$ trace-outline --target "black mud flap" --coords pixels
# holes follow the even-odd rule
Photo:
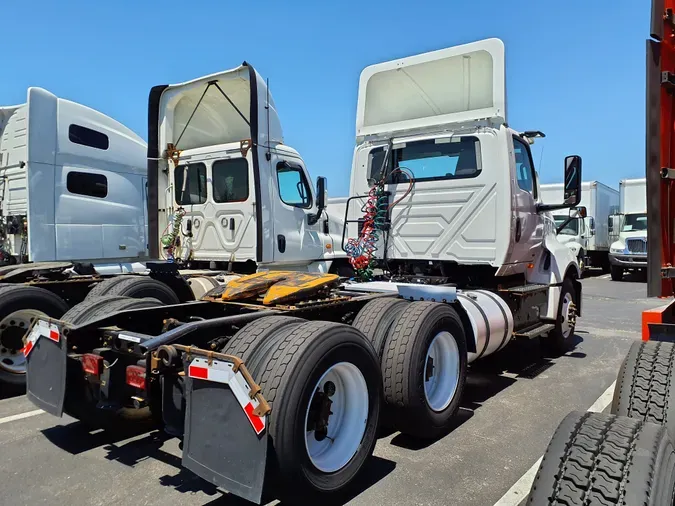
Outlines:
[[[182,462],[183,466],[213,484],[247,500],[260,504],[264,482],[268,439],[266,431],[258,436],[234,394],[228,385],[194,378],[185,377],[186,403],[183,456]]]
[[[58,331],[58,340],[51,339],[45,336],[38,337],[34,342],[27,358],[27,396],[36,406],[53,415],[60,417],[62,416],[65,397],[67,366],[67,342],[66,337]],[[37,322],[30,337],[35,337],[36,330],[41,322]]]

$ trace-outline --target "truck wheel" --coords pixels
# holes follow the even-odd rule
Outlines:
[[[238,357],[244,361],[251,374],[253,374],[253,363],[249,363],[253,355],[259,347],[263,346],[268,340],[273,339],[284,331],[289,331],[306,321],[300,318],[281,316],[267,316],[254,321],[246,325],[233,336],[224,348],[223,352]]]
[[[408,301],[399,298],[389,297],[373,299],[363,306],[352,323],[353,327],[361,331],[372,343],[380,359],[382,358],[385,341],[388,333],[394,322],[409,303]]]
[[[527,504],[531,506],[557,504],[570,506],[601,505],[636,505],[653,506],[671,504],[675,490],[675,449],[664,427],[625,417],[596,413],[586,413],[572,412],[561,422],[549,444],[535,479]]]
[[[665,425],[669,430],[671,437],[675,438],[675,387],[671,383],[675,373],[675,344],[663,342],[634,342],[620,368],[615,388],[611,411],[613,414],[631,417],[636,419]]]
[[[69,310],[61,317],[62,321],[70,323],[74,325],[81,325],[113,313],[129,309],[137,309],[161,306],[162,302],[156,299],[150,298],[139,299],[135,298],[118,296],[101,296],[86,299]]]
[[[21,285],[0,285],[0,382],[20,389],[25,386],[26,361],[22,352],[23,344],[23,338],[33,318],[44,316],[55,318],[60,318],[68,309],[67,303],[59,296],[43,288]]]
[[[548,333],[548,336],[544,337],[542,342],[547,349],[554,354],[561,355],[567,352],[571,347],[575,329],[576,321],[576,294],[571,279],[566,278],[562,284],[556,321],[554,329]]]
[[[311,504],[346,491],[373,452],[380,410],[382,381],[377,357],[372,346],[361,332],[348,325],[322,321],[312,321],[301,324],[285,335],[260,365],[259,383],[263,394],[272,408],[268,428],[273,450],[270,454],[270,469],[275,470],[282,492],[292,497],[300,494],[306,503],[309,495],[315,500]]]
[[[177,304],[181,303],[178,297],[170,287],[163,283],[147,276],[126,276],[122,275],[104,280],[94,287],[86,297],[90,298],[107,295],[113,296],[113,295],[137,298],[154,298],[168,305]]]
[[[614,281],[622,281],[624,272],[623,268],[619,266],[611,265],[610,269],[611,279]]]
[[[381,363],[385,400],[392,409],[390,423],[401,432],[422,438],[433,438],[446,431],[458,409],[466,381],[467,353],[464,329],[458,313],[450,305],[433,302],[411,302],[397,319],[387,338]]]

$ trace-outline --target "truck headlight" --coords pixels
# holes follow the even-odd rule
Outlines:
[[[613,247],[609,249],[611,253],[620,254],[624,254],[625,252],[625,248],[613,248]]]

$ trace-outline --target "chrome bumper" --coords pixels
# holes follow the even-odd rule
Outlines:
[[[647,268],[647,254],[609,254],[609,259],[611,264],[617,266],[629,268]]]

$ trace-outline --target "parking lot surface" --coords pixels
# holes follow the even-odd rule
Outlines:
[[[583,316],[578,321],[575,348],[561,358],[545,357],[537,340],[511,344],[502,352],[472,366],[465,398],[454,429],[439,440],[420,442],[398,434],[383,435],[357,489],[347,505],[429,505],[490,506],[496,503],[540,457],[559,421],[571,410],[587,410],[615,380],[618,368],[631,343],[640,337],[640,313],[647,308],[663,305],[666,301],[646,298],[646,283],[636,278],[614,283],[606,275],[584,278]],[[180,466],[178,442],[158,432],[138,434],[110,434],[103,431],[88,432],[79,422],[69,418],[57,419],[38,411],[23,395],[0,400],[0,476],[0,503],[4,505],[44,504],[237,505],[250,504],[219,491]]]

